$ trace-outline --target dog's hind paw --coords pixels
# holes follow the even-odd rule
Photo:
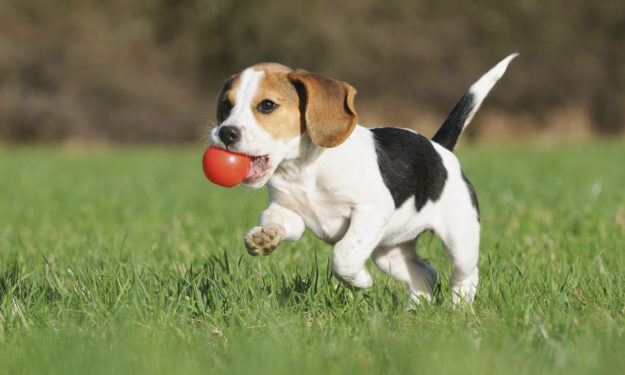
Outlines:
[[[261,255],[269,255],[274,251],[281,241],[285,234],[285,229],[281,226],[275,226],[264,228],[259,226],[253,228],[246,233],[244,237],[245,245],[249,254],[254,256]]]

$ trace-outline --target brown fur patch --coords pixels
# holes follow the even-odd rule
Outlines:
[[[292,139],[307,131],[313,142],[322,147],[335,147],[342,143],[350,135],[357,123],[358,117],[354,109],[354,97],[357,91],[349,84],[302,70],[294,71],[288,67],[277,63],[262,63],[254,65],[252,69],[264,72],[251,105],[251,109],[259,125],[275,139],[286,140]],[[235,106],[236,91],[240,83],[240,75],[235,75],[226,81],[218,99],[217,119],[220,124],[226,117],[222,103],[227,99]],[[256,107],[266,98],[278,104],[278,108],[269,114],[259,112]]]
[[[288,78],[288,73],[293,70],[283,65],[272,63],[255,64],[254,69],[263,71],[265,73],[261,79],[257,92],[251,104],[252,110],[259,125],[275,139],[288,140],[301,135],[304,130],[301,123],[299,107],[299,98],[293,85]],[[268,114],[261,113],[255,108],[265,99],[270,100],[279,105],[277,109]]]
[[[292,69],[284,65],[278,63],[274,63],[270,62],[271,63],[260,63],[253,66],[251,67],[255,70],[259,71],[263,71],[267,74],[273,74],[280,73],[287,74],[292,71]]]
[[[353,104],[356,91],[353,87],[346,83],[302,70],[298,70],[288,74],[290,80],[299,86],[298,91],[305,104],[302,107],[305,114],[305,127],[310,137],[317,145],[328,148],[337,146],[346,140],[356,126],[358,118]]]

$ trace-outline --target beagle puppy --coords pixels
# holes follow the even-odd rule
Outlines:
[[[355,288],[369,288],[373,280],[364,265],[369,256],[382,271],[407,284],[412,301],[418,303],[420,298],[431,300],[433,287],[437,280],[437,271],[416,254],[416,242],[421,233],[429,230],[439,236],[454,267],[452,279],[453,304],[473,301],[478,283],[478,259],[480,236],[480,220],[476,193],[452,151],[459,137],[495,83],[501,78],[516,53],[504,59],[472,85],[431,140],[411,130],[390,127],[369,129],[359,125],[354,105],[355,88],[346,83],[302,70],[293,70],[277,63],[263,63],[252,66],[227,80],[219,96],[217,111],[218,126],[211,131],[209,138],[212,145],[251,156],[251,167],[242,185],[253,189],[267,185],[271,204],[260,216],[260,225],[249,230],[243,239],[250,255],[268,255],[283,241],[297,241],[307,228],[323,241],[333,245],[332,272],[341,281]]]

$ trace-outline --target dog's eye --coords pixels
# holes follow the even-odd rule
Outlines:
[[[270,100],[266,99],[257,105],[257,110],[260,112],[264,114],[268,114],[272,112],[276,109],[278,108],[278,104],[277,104]]]
[[[228,100],[223,100],[220,105],[221,105],[221,111],[223,115],[224,118],[228,117],[233,107],[232,103]]]

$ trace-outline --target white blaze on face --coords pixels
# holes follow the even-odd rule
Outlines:
[[[259,85],[263,72],[253,70],[249,67],[241,75],[234,94],[234,105],[229,115],[220,126],[216,129],[217,133],[222,126],[231,126],[239,129],[241,133],[241,139],[230,147],[231,150],[251,155],[263,155],[263,151],[258,143],[262,141],[262,134],[259,134],[259,129],[252,111],[253,105],[252,101]]]

